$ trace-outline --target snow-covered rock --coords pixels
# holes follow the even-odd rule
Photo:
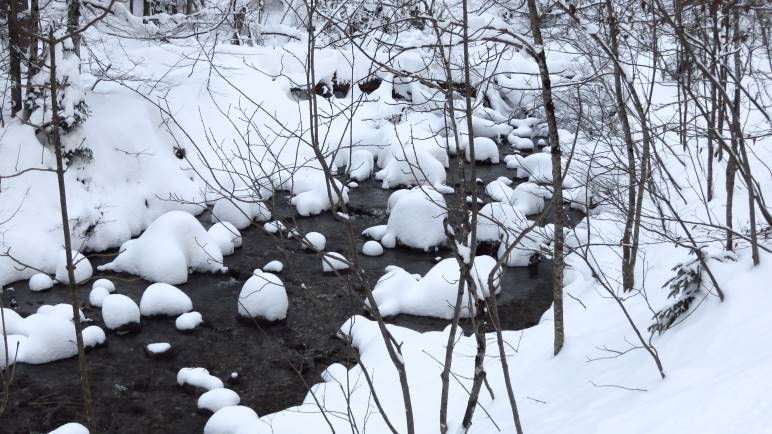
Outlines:
[[[269,222],[268,222],[263,225],[263,230],[267,233],[271,234],[275,234],[286,230],[286,226],[282,222],[278,220],[274,220]]]
[[[458,284],[460,277],[459,265],[455,258],[447,258],[438,263],[423,277],[411,274],[397,266],[386,267],[386,274],[379,279],[373,291],[373,295],[382,316],[389,316],[404,313],[416,315],[439,317],[448,319],[452,318],[458,292]],[[476,256],[472,269],[472,278],[475,284],[474,298],[485,298],[489,293],[489,276],[493,273],[494,294],[500,291],[500,278],[502,270],[495,267],[497,261],[489,256]],[[464,284],[465,290],[461,307],[461,316],[466,317],[475,312],[475,306],[469,304],[469,288]]]
[[[297,213],[302,216],[307,216],[319,214],[323,211],[331,209],[330,195],[334,204],[338,204],[342,198],[343,203],[348,203],[348,187],[344,186],[340,181],[334,178],[334,183],[340,193],[340,197],[335,193],[335,189],[330,186],[329,196],[328,189],[329,180],[325,178],[311,189],[300,193],[296,195],[290,200],[291,204],[295,206]]]
[[[139,238],[127,241],[121,246],[119,255],[110,263],[100,266],[99,270],[105,270],[135,274],[149,281],[173,284],[181,284],[187,281],[189,271],[212,272],[219,272],[227,270],[223,265],[223,256],[218,244],[207,232],[194,216],[182,211],[171,211],[157,218]]]
[[[75,268],[74,275],[75,283],[80,284],[88,280],[93,275],[93,269],[89,260],[79,252],[72,250],[72,260]],[[56,268],[55,279],[63,284],[67,285],[69,281],[67,266],[66,254],[65,250],[61,250],[59,254]]]
[[[227,255],[233,254],[236,248],[241,247],[242,243],[242,237],[238,229],[231,223],[224,221],[216,223],[207,231],[212,238],[218,245],[224,256]]]
[[[499,163],[499,152],[497,144],[492,139],[485,137],[475,137],[474,140],[475,156],[475,160],[479,162],[488,161],[495,164]],[[467,162],[471,162],[471,147],[467,146],[465,150],[465,158]]]
[[[37,292],[52,288],[54,284],[54,281],[49,275],[42,273],[37,273],[30,278],[28,283],[30,291]]]
[[[238,434],[241,428],[253,425],[259,420],[258,415],[250,408],[242,406],[229,406],[221,409],[214,413],[208,420],[204,428],[204,434]]]
[[[280,273],[283,271],[284,267],[283,263],[281,261],[277,260],[273,260],[269,262],[262,268],[263,271],[273,273]]]
[[[94,307],[101,307],[103,302],[104,298],[111,294],[108,289],[104,287],[95,287],[90,291],[89,296],[89,304]]]
[[[119,294],[111,294],[103,298],[102,305],[102,317],[106,327],[112,330],[120,331],[129,331],[138,328],[140,323],[140,309],[134,301],[125,295]]]
[[[103,329],[95,325],[90,325],[92,326],[85,327],[82,331],[84,346],[87,348],[103,345],[106,341],[106,335]]]
[[[218,378],[210,374],[208,370],[202,367],[190,368],[185,368],[179,369],[177,376],[177,383],[181,386],[187,385],[207,390],[211,390],[225,387],[224,386],[223,382]]]
[[[364,150],[354,150],[351,155],[351,160],[348,167],[349,178],[356,181],[362,181],[367,179],[371,176],[374,166],[374,159],[371,152]]]
[[[543,187],[531,182],[525,182],[516,186],[514,190],[509,197],[509,202],[521,212],[526,215],[532,215],[540,213],[545,208],[545,198],[552,194]]]
[[[336,271],[341,271],[349,269],[352,263],[341,254],[336,252],[325,252],[322,257],[322,266],[323,272],[328,273]]]
[[[287,314],[288,306],[288,297],[283,283],[279,277],[273,274],[256,270],[257,272],[245,282],[239,295],[238,304],[238,314],[243,317],[261,319],[269,321],[276,321],[285,319]]]
[[[383,246],[377,241],[371,240],[367,240],[362,247],[362,253],[366,256],[381,256],[384,252]]]
[[[220,388],[207,391],[198,398],[197,405],[198,409],[207,410],[212,412],[216,412],[223,408],[228,407],[235,406],[240,403],[240,398],[238,394],[232,390],[225,388]]]
[[[170,343],[166,342],[158,342],[156,343],[151,343],[146,345],[145,350],[146,355],[151,358],[156,359],[163,359],[170,358],[173,354],[172,347]]]
[[[249,198],[245,199],[237,198],[227,198],[223,197],[215,201],[212,212],[212,223],[225,222],[230,223],[239,230],[246,228],[254,221],[260,222],[264,222],[270,219],[271,215],[270,211],[263,202]]]
[[[38,308],[36,313],[46,315],[55,316],[67,320],[72,320],[73,314],[72,305],[68,303],[60,303],[55,305],[42,305]],[[86,317],[80,309],[78,309],[78,314],[81,321],[86,321]]]
[[[92,289],[93,289],[101,287],[107,289],[109,293],[115,292],[116,288],[114,284],[111,280],[105,278],[101,278],[96,280],[95,280],[92,285]]]
[[[176,316],[192,310],[193,306],[190,297],[177,287],[164,283],[155,283],[147,287],[143,293],[140,302],[140,311],[143,316],[165,315],[172,316]]]
[[[310,232],[305,235],[301,241],[302,247],[307,250],[311,250],[313,251],[320,252],[324,250],[326,246],[326,237],[322,234],[318,232]]]
[[[84,426],[78,423],[71,422],[61,426],[54,430],[49,432],[48,434],[89,434],[89,430]]]
[[[203,318],[200,312],[192,311],[194,312],[190,312],[184,313],[178,316],[175,321],[175,326],[178,330],[183,331],[193,330],[203,323]]]
[[[386,228],[368,229],[364,234],[380,241],[384,248],[394,248],[398,242],[412,248],[428,250],[433,247],[445,244],[446,240],[443,225],[443,221],[447,214],[445,207],[445,201],[442,195],[434,189],[421,187],[416,187],[399,193],[397,199],[393,204]]]
[[[512,194],[513,190],[510,186],[513,182],[508,178],[504,177],[500,177],[495,180],[487,184],[485,188],[485,192],[495,201],[499,202],[507,200],[508,201],[511,194]]]

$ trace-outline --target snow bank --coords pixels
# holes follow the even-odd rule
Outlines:
[[[223,266],[223,256],[216,240],[211,237],[194,216],[181,211],[172,211],[163,215],[153,222],[139,238],[128,241],[122,245],[118,257],[110,263],[97,267],[101,270],[132,273],[150,281],[172,284],[181,284],[187,281],[188,271],[219,272],[226,270]]]
[[[459,265],[455,258],[448,258],[439,262],[423,277],[411,274],[396,265],[387,267],[386,274],[379,279],[373,291],[373,295],[382,316],[390,316],[402,313],[443,318],[452,318],[458,292],[460,273]],[[472,276],[475,286],[475,298],[485,298],[489,293],[488,280],[496,265],[496,260],[488,256],[476,256],[472,269]],[[470,306],[469,289],[464,282],[464,296],[461,308],[461,316],[466,317],[475,312],[475,305]],[[500,277],[502,272],[500,268],[495,270],[493,278],[495,294],[500,291]]]
[[[176,316],[188,312],[194,308],[191,299],[180,289],[165,283],[156,283],[147,287],[143,293],[140,302],[140,311],[143,316],[165,315],[172,316]]]
[[[241,290],[238,301],[238,314],[243,317],[261,319],[269,321],[277,321],[286,318],[288,307],[288,297],[283,283],[279,277],[273,274],[256,270],[256,273],[246,281]]]

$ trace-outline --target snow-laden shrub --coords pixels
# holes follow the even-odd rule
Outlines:
[[[109,263],[101,266],[98,269],[120,272],[125,272],[138,275],[149,281],[173,284],[181,284],[187,281],[189,271],[214,272],[224,271],[222,252],[218,244],[192,215],[181,211],[171,211],[157,218],[139,238],[127,241],[121,246],[119,256]]]

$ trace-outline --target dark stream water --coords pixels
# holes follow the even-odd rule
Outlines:
[[[108,332],[107,346],[88,351],[88,365],[97,421],[101,433],[201,433],[207,418],[196,411],[196,395],[176,385],[176,374],[181,367],[204,367],[223,380],[233,372],[238,372],[238,381],[226,385],[240,395],[242,404],[251,407],[262,416],[300,403],[307,392],[306,384],[320,382],[320,374],[329,364],[338,362],[351,366],[352,360],[344,342],[334,337],[338,328],[350,315],[363,313],[364,294],[350,275],[322,274],[320,255],[302,252],[296,240],[280,240],[256,228],[243,231],[244,244],[235,254],[225,258],[226,265],[234,272],[230,275],[192,274],[186,284],[178,286],[193,299],[194,309],[202,313],[206,324],[188,334],[175,330],[174,318],[143,318],[140,333],[119,336]],[[46,432],[66,422],[82,420],[82,404],[76,357],[38,366],[17,364],[9,408],[0,422],[0,432],[4,434]],[[504,329],[521,329],[535,324],[551,303],[549,263],[542,263],[539,269],[508,268],[503,279],[503,290],[497,298]],[[286,264],[282,275],[289,297],[288,319],[277,324],[261,327],[236,320],[237,294],[252,271],[276,258]],[[380,190],[378,181],[370,180],[350,193],[351,220],[360,246],[365,240],[359,234],[365,228],[386,222],[385,207],[390,191]],[[426,253],[403,248],[389,249],[380,257],[361,257],[362,265],[373,283],[382,275],[385,265],[396,264],[411,272],[424,274],[432,267],[436,256],[449,257],[448,251]],[[36,311],[39,305],[69,302],[68,290],[59,285],[43,293],[29,292],[26,281],[12,285],[18,312],[25,316]],[[327,214],[295,221],[302,231],[319,231],[327,237],[327,251],[345,251],[348,245],[340,225]],[[149,283],[139,278],[111,273],[98,273],[93,278],[108,277],[116,284],[117,291],[138,302]],[[388,322],[423,331],[444,329],[448,321],[430,318],[402,315],[388,318]],[[174,352],[169,359],[152,359],[145,354],[145,345],[154,342],[170,342]],[[478,166],[478,176],[487,182],[501,176],[512,177],[513,173],[502,165]],[[83,286],[80,295],[83,311],[95,324],[103,326],[100,310],[88,306],[89,284]],[[115,252],[90,258],[95,266],[109,261]],[[279,207],[278,214],[291,215],[291,209]],[[569,214],[574,221],[581,216]]]

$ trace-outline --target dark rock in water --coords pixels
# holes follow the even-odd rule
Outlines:
[[[136,322],[131,322],[126,324],[122,325],[117,328],[112,330],[115,334],[119,335],[123,335],[140,332],[141,328],[140,323]]]
[[[268,320],[262,317],[249,317],[237,314],[237,321],[243,324],[248,325],[254,326],[259,328],[262,327],[268,327],[275,326],[282,323],[286,322],[286,319],[279,320],[273,321]]]

